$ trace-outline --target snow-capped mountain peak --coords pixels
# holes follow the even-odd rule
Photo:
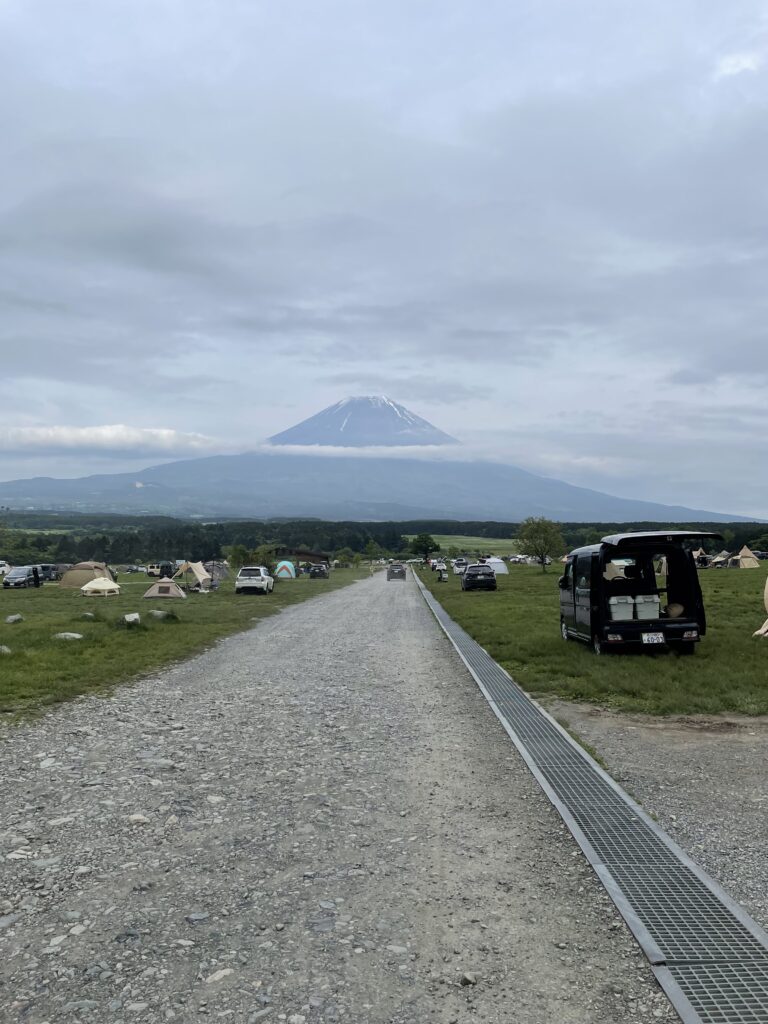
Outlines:
[[[456,440],[398,403],[385,396],[357,396],[344,399],[296,425],[269,438],[270,443],[276,445],[307,445],[353,447],[377,447],[456,444]]]

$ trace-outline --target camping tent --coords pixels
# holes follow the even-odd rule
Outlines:
[[[205,569],[201,562],[194,562],[184,561],[178,568],[173,577],[174,581],[180,578],[185,581],[190,579],[194,580],[193,586],[202,590],[208,588],[211,583],[211,576]]]
[[[91,580],[83,585],[80,589],[82,596],[119,596],[120,592],[120,586],[110,578],[102,576]]]
[[[93,580],[107,578],[114,582],[114,574],[104,563],[88,561],[75,564],[62,577],[59,583],[60,588],[80,589],[87,583]]]
[[[143,597],[149,599],[154,599],[177,598],[186,599],[186,595],[179,585],[172,580],[163,578],[156,580],[144,594]]]
[[[283,560],[278,563],[274,574],[275,578],[286,579],[296,579],[296,570],[292,561]]]
[[[739,552],[728,560],[728,568],[736,568],[740,569],[753,568],[760,568],[759,561],[749,548],[745,545]]]
[[[500,557],[492,556],[485,559],[485,564],[491,567],[496,575],[509,573],[508,567]]]
[[[222,561],[209,561],[202,564],[205,570],[218,584],[229,577],[229,569],[227,563]]]
[[[713,567],[721,567],[726,565],[730,557],[730,551],[724,550],[712,558],[711,565]]]

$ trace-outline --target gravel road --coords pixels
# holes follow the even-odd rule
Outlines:
[[[476,1021],[490,1024],[611,1024],[678,1020],[653,978],[646,962],[559,819],[528,772],[411,582],[386,582],[382,575],[286,610],[189,662],[106,697],[85,697],[2,735],[0,858],[0,1020],[27,1024],[220,1019],[245,1024],[262,1021],[414,1024]]]

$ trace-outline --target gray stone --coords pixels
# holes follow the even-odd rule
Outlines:
[[[0,655],[9,655],[12,653],[10,648],[8,646],[4,645],[0,645]]]
[[[168,618],[170,613],[167,611],[153,609],[148,612],[148,614],[152,619],[160,620]]]
[[[24,621],[24,616],[20,614],[11,614],[5,618],[5,624],[12,624]]]
[[[477,978],[475,974],[471,972],[465,972],[461,975],[460,982],[461,986],[473,986],[477,984]]]
[[[130,625],[140,625],[141,619],[139,613],[135,612],[133,613],[129,613],[124,616],[122,620],[125,624]]]
[[[80,619],[88,621],[93,621],[96,619],[96,615],[92,612],[85,611],[80,615]]]
[[[53,638],[59,640],[69,641],[74,640],[79,640],[83,638],[83,635],[75,632],[65,632],[67,631],[54,634]]]
[[[13,925],[22,916],[17,913],[12,913],[0,917],[0,930],[2,930]]]

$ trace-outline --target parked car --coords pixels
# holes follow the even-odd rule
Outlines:
[[[6,575],[11,569],[10,565],[7,561],[0,560],[0,576]]]
[[[35,583],[33,566],[20,566],[12,569],[4,576],[3,583],[3,588],[22,588],[33,587]]]
[[[461,586],[462,590],[497,590],[497,582],[495,573],[492,567],[485,564],[477,563],[467,566],[461,578]]]
[[[239,571],[235,581],[235,593],[260,593],[267,594],[272,592],[274,588],[274,579],[269,573],[265,566],[244,566]]]
[[[406,570],[404,565],[397,563],[395,563],[388,566],[386,576],[387,580],[406,580]]]
[[[309,573],[310,579],[319,578],[317,579],[329,578],[329,570],[327,564],[310,564]]]
[[[146,573],[148,577],[166,578],[172,578],[178,568],[175,563],[168,560],[161,560],[161,561],[150,563],[147,567]]]
[[[56,581],[60,579],[60,573],[57,564],[45,563],[37,565],[39,576],[41,582],[50,581]]]
[[[722,540],[719,534],[707,532],[662,531],[605,536],[600,543],[576,549],[567,556],[564,573],[560,580],[560,629],[565,641],[574,638],[589,643],[597,655],[611,649],[648,649],[653,646],[672,648],[683,654],[691,654],[706,631],[706,616],[696,567],[689,543],[709,538]],[[657,579],[655,565],[663,558],[668,572],[660,585]]]

